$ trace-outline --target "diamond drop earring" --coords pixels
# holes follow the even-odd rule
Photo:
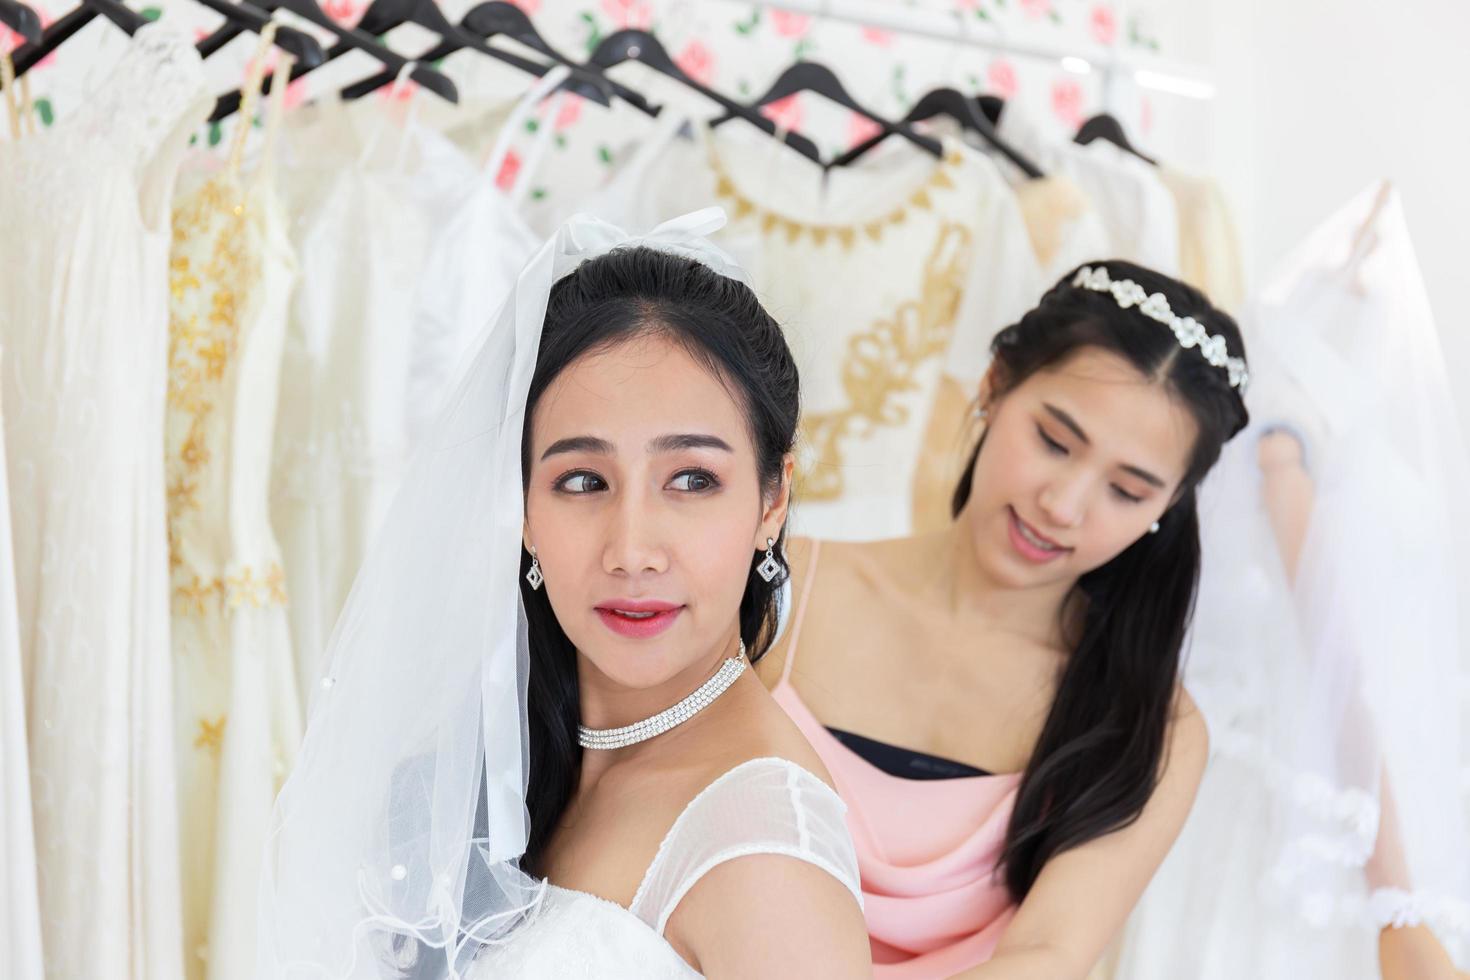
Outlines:
[[[768,537],[765,557],[761,564],[756,568],[762,579],[768,583],[774,580],[781,570],[781,566],[774,556],[774,539]]]
[[[544,579],[540,567],[536,549],[533,544],[529,550],[532,557],[532,562],[530,567],[525,576],[533,591],[539,590]]]

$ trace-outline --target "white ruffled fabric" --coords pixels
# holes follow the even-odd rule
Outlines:
[[[1383,927],[1427,924],[1463,968],[1470,958],[1470,800],[1467,796],[1466,682],[1470,637],[1460,611],[1469,608],[1470,471],[1428,303],[1396,194],[1371,188],[1326,221],[1287,260],[1249,317],[1253,426],[1228,447],[1202,498],[1205,569],[1186,669],[1189,687],[1210,722],[1213,758],[1190,821],[1131,921],[1116,975],[1136,980],[1168,976],[1377,978],[1376,938]],[[1302,442],[1314,498],[1294,582],[1288,578],[1263,501],[1257,442],[1271,428],[1287,428]]]

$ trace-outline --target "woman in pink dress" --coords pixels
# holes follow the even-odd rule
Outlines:
[[[871,946],[878,978],[1084,978],[1107,948],[1178,833],[1195,795],[1208,753],[1205,722],[1179,684],[1179,664],[1201,563],[1195,489],[1248,416],[1242,397],[1248,379],[1239,329],[1197,290],[1133,264],[1111,261],[1064,276],[1025,317],[996,336],[974,416],[982,428],[955,491],[952,526],[935,535],[857,544],[792,541],[790,620],[759,672],[817,749],[845,800],[859,858]]]

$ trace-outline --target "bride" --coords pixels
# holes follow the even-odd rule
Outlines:
[[[265,977],[865,976],[870,969],[853,844],[821,761],[748,668],[769,646],[785,564],[781,556],[798,410],[798,375],[782,334],[731,261],[702,239],[725,220],[709,208],[632,239],[593,218],[573,218],[527,265],[408,475],[335,629],[299,763],[278,801],[261,898],[259,973]]]

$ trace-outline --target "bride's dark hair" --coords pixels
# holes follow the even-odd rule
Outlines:
[[[755,449],[762,492],[772,498],[780,489],[784,457],[794,445],[799,411],[798,371],[779,324],[765,311],[752,289],[692,259],[645,247],[624,247],[585,262],[551,289],[521,435],[523,482],[529,469],[531,419],[541,397],[561,372],[580,358],[645,335],[659,334],[677,343],[722,382],[743,409]],[[530,658],[528,705],[530,768],[527,797],[531,831],[522,867],[534,872],[573,791],[582,753],[576,737],[580,706],[574,649],[554,615],[545,590],[532,590],[524,579],[531,557],[523,548],[521,593],[527,617]],[[755,571],[765,552],[753,552],[739,611],[740,634],[752,661],[759,660],[773,640],[781,585],[787,572],[778,546],[783,572],[769,583]]]
[[[1110,294],[1072,286],[1073,271],[1051,288],[1033,310],[999,333],[992,343],[992,395],[999,398],[1035,374],[1090,346],[1122,357],[1146,377],[1164,385],[1198,423],[1198,435],[1177,498],[1160,520],[1158,533],[1146,534],[1112,560],[1079,578],[1074,596],[1084,602],[1080,633],[1059,677],[1056,695],[1021,781],[1001,860],[1008,887],[1017,902],[1026,895],[1049,858],[1134,822],[1152,794],[1161,771],[1175,702],[1181,650],[1192,614],[1201,561],[1196,489],[1218,458],[1225,443],[1248,424],[1248,413],[1239,392],[1229,386],[1226,370],[1210,364],[1198,349],[1184,349],[1170,329],[1134,309],[1122,309]],[[1242,337],[1236,323],[1195,288],[1130,262],[1104,261],[1113,280],[1132,279],[1150,294],[1162,293],[1177,314],[1193,316],[1212,335],[1224,336],[1230,356],[1245,357]],[[953,494],[952,511],[957,518],[970,498],[975,463],[985,443],[982,435]]]

